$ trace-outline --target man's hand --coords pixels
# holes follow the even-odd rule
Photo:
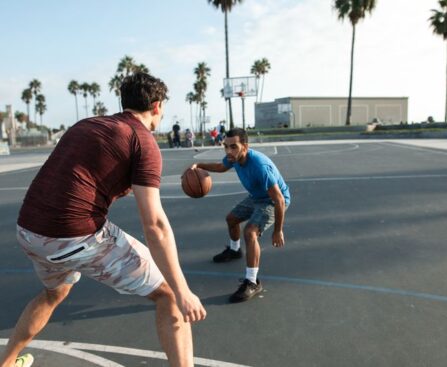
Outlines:
[[[206,311],[202,305],[201,302],[197,296],[191,292],[189,292],[185,295],[177,297],[177,303],[180,310],[184,318],[184,322],[189,322],[191,323],[199,321],[204,320],[206,316]]]
[[[195,170],[196,168],[197,170],[197,164],[195,163],[193,164],[188,168]]]
[[[275,247],[283,247],[285,243],[284,238],[284,236],[282,230],[280,231],[274,231],[272,237],[272,245]]]

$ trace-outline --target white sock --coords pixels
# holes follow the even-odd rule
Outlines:
[[[251,282],[255,284],[257,284],[257,276],[259,269],[260,268],[248,268],[247,266],[246,271],[246,279],[247,279]]]
[[[230,246],[231,250],[238,251],[240,248],[240,240],[238,240],[234,241],[230,239]]]

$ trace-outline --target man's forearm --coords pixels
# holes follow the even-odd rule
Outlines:
[[[224,172],[228,169],[221,163],[197,163],[196,165],[197,167],[208,171],[215,172]]]
[[[189,290],[186,280],[180,267],[177,250],[175,243],[175,239],[171,228],[168,222],[165,222],[161,227],[147,228],[144,230],[147,243],[156,264],[164,277],[176,295],[181,293],[186,290]]]
[[[283,227],[284,220],[285,214],[285,204],[284,200],[280,200],[276,202],[275,203],[275,217],[274,230],[277,231],[282,231]]]

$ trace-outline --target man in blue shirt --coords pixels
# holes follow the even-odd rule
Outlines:
[[[246,248],[246,275],[242,284],[235,293],[231,295],[230,302],[241,302],[246,301],[262,291],[262,286],[257,276],[259,270],[260,256],[260,248],[258,239],[267,228],[274,224],[272,243],[273,247],[284,247],[283,225],[286,210],[290,202],[290,193],[288,187],[274,163],[265,155],[248,147],[248,137],[245,129],[235,128],[228,131],[224,141],[224,146],[226,155],[221,163],[195,163],[191,168],[199,168],[213,172],[225,172],[232,168],[235,169],[242,184],[249,194],[246,198],[236,205],[226,217],[230,239],[230,244],[224,251],[213,258],[214,262],[218,263],[231,261],[242,257],[242,252],[240,248],[240,238],[241,234],[240,223],[248,221],[243,232]]]

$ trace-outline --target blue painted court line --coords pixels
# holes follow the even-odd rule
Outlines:
[[[425,300],[447,302],[447,296],[398,289],[372,286],[351,284],[302,278],[297,278],[278,276],[264,275],[260,278],[264,280],[293,283],[298,284],[344,289],[365,291],[399,296],[412,297]],[[184,272],[186,275],[199,276],[234,278],[240,278],[242,273],[214,272],[205,271],[185,270]],[[11,274],[34,273],[34,268],[0,268],[0,274]]]
[[[447,296],[438,295],[414,291],[410,291],[398,289],[352,284],[318,280],[313,279],[297,278],[279,276],[263,275],[260,278],[264,280],[284,282],[294,283],[308,285],[345,289],[366,291],[387,294],[418,298],[421,299],[435,301],[447,302]],[[190,275],[220,277],[229,277],[234,278],[241,277],[241,273],[207,272],[209,271],[186,271],[183,272],[188,275]]]

